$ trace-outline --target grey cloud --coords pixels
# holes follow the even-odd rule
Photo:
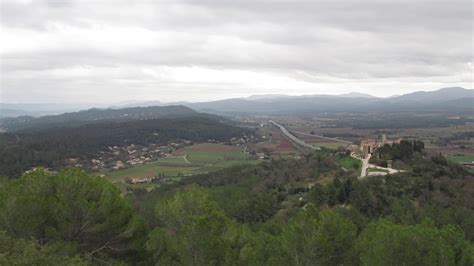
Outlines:
[[[173,76],[174,81],[151,79],[142,75],[142,68],[162,68],[199,67],[224,71],[245,70],[271,79],[260,87],[267,90],[272,78],[287,77],[306,86],[330,79],[335,83],[345,82],[378,83],[382,86],[392,79],[412,87],[424,80],[468,84],[472,65],[472,5],[470,1],[393,1],[383,0],[375,1],[336,0],[332,1],[106,1],[33,1],[24,3],[12,1],[2,2],[1,27],[10,33],[36,42],[39,37],[38,45],[8,49],[1,54],[2,74],[1,89],[8,98],[22,99],[17,90],[26,92],[41,85],[46,90],[57,93],[66,90],[76,90],[86,83],[91,92],[101,90],[104,96],[118,88],[163,86],[162,90],[167,93],[192,90],[192,86],[180,81],[181,77]],[[230,95],[234,93],[254,93],[259,88],[244,89],[254,83],[250,79],[241,83],[220,81],[216,83],[197,82],[195,87],[204,86],[210,95],[212,90],[221,88]],[[88,66],[105,71],[103,76],[87,72],[87,76],[75,77],[74,69]],[[129,74],[122,79],[114,74],[126,68]],[[49,76],[60,71],[65,77]],[[133,84],[119,84],[125,80],[133,80]],[[122,37],[135,31],[137,36]],[[70,97],[74,92],[67,92],[64,97]],[[122,97],[128,97],[125,90]]]

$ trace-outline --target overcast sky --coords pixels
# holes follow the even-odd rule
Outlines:
[[[1,0],[0,46],[1,72],[0,102],[68,102],[109,103],[138,100],[184,101],[201,101],[270,93],[301,94],[337,94],[355,91],[381,96],[387,96],[419,90],[434,90],[442,87],[457,86],[472,88],[473,76],[473,9],[471,0],[415,0],[399,1],[395,0],[257,1],[196,0],[192,1],[79,1]]]

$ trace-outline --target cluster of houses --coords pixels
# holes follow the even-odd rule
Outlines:
[[[239,138],[233,137],[235,138],[231,138],[229,143],[220,143],[222,144],[234,146],[239,147],[244,145],[248,143],[253,143],[258,142],[258,138],[252,135],[243,135],[243,136]]]
[[[66,159],[66,164],[70,166],[86,169],[93,171],[98,171],[103,169],[118,170],[133,166],[140,165],[168,156],[176,150],[182,147],[188,146],[192,144],[192,142],[187,140],[183,140],[178,142],[173,142],[166,145],[150,144],[152,145],[143,145],[129,144],[131,145],[121,147],[117,146],[109,146],[106,151],[101,151],[96,158],[88,159],[70,158]]]

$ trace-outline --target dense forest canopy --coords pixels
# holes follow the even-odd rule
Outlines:
[[[299,160],[276,160],[252,166],[240,166],[209,174],[185,178],[180,182],[162,186],[150,192],[138,188],[122,197],[114,186],[103,179],[85,174],[78,170],[66,170],[56,174],[34,171],[17,180],[4,179],[0,184],[0,253],[6,254],[0,258],[10,263],[26,263],[35,261],[55,263],[61,261],[87,265],[91,264],[192,265],[450,265],[471,265],[474,261],[474,179],[471,172],[440,157],[425,158],[422,149],[409,154],[410,158],[400,158],[411,166],[409,171],[395,175],[377,176],[358,179],[357,169],[342,168],[341,162],[348,156],[343,153],[326,151],[307,155]]]

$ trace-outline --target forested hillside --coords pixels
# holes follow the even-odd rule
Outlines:
[[[63,164],[62,160],[73,157],[86,158],[92,157],[109,146],[118,146],[134,144],[146,145],[151,143],[158,144],[164,144],[181,139],[197,142],[205,142],[209,140],[225,141],[233,137],[239,137],[251,131],[223,123],[213,117],[200,115],[178,118],[163,118],[143,120],[135,120],[123,122],[109,122],[95,123],[74,127],[51,128],[19,131],[12,133],[0,134],[0,175],[13,176],[18,176],[24,171],[36,166],[52,167],[57,168]]]
[[[0,129],[8,131],[14,131],[27,129],[31,129],[59,127],[74,127],[95,122],[112,121],[119,122],[135,120],[140,120],[162,118],[177,118],[191,116],[198,116],[199,114],[190,108],[183,106],[168,106],[164,107],[156,106],[150,107],[141,107],[117,109],[101,109],[97,108],[76,112],[66,113],[59,115],[42,116],[42,117],[23,116],[14,118],[6,118],[0,119]]]
[[[52,175],[37,170],[17,180],[0,182],[0,251],[0,263],[12,264],[39,261],[46,264],[61,261],[87,265],[115,264],[150,265],[472,265],[474,261],[474,177],[469,171],[440,157],[424,158],[422,153],[415,150],[406,161],[412,170],[397,175],[375,176],[360,180],[355,169],[342,168],[341,162],[347,158],[346,154],[334,152],[319,152],[308,155],[299,160],[276,160],[258,165],[236,167],[205,175],[195,176],[170,185],[163,185],[151,192],[138,189],[122,198],[115,187],[102,179],[74,170],[68,170]]]

